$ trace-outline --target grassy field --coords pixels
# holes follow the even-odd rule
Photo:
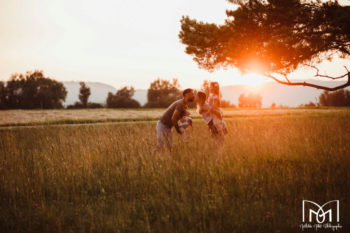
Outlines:
[[[229,131],[222,156],[215,153],[208,130],[202,121],[196,119],[191,135],[191,141],[186,145],[175,135],[172,156],[157,155],[152,152],[155,146],[155,122],[140,122],[125,124],[57,125],[51,126],[0,128],[0,232],[248,232],[300,232],[302,200],[306,199],[321,203],[336,199],[340,201],[340,219],[343,229],[337,232],[349,232],[350,222],[350,130],[350,110],[323,112],[291,114],[252,114],[247,117],[233,117],[226,120]]]
[[[164,109],[149,109],[145,108],[135,109],[111,109],[104,108],[100,109],[79,109],[41,110],[0,110],[0,127],[15,126],[44,125],[60,124],[97,123],[120,122],[145,121],[149,121],[158,119],[164,111]],[[223,109],[226,118],[237,117],[256,116],[289,115],[303,115],[307,114],[311,115],[320,114],[341,114],[349,112],[350,108],[329,108],[323,107],[321,108],[287,108],[253,109],[229,108]],[[193,118],[201,118],[194,109],[190,109]]]

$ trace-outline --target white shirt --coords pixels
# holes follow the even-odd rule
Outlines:
[[[190,126],[192,122],[192,118],[188,116],[184,116],[183,118],[184,122],[182,122],[179,124],[178,124],[180,128],[184,128],[185,129],[189,126]]]
[[[202,117],[206,123],[206,124],[210,124],[209,123],[213,118],[213,114],[212,114],[208,111],[202,111],[201,116],[202,114]],[[206,109],[209,109],[209,105],[207,104],[202,105],[208,108]]]

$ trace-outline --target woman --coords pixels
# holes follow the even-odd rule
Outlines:
[[[209,106],[211,110],[211,111],[220,113],[220,117],[214,117],[213,119],[213,123],[216,128],[218,132],[215,136],[219,139],[223,141],[225,136],[227,133],[227,128],[225,123],[223,120],[223,114],[221,109],[220,108],[220,90],[218,82],[211,82],[210,85],[210,92],[208,100]]]
[[[217,117],[221,117],[221,113],[219,112],[211,111],[209,106],[206,102],[206,95],[204,92],[200,91],[198,91],[196,96],[197,108],[197,112],[202,115],[202,117],[207,125],[208,125],[210,132],[214,135],[218,133],[216,128],[213,123],[214,114]]]
[[[210,105],[206,103],[206,95],[203,91],[199,91],[196,96],[197,108],[197,112],[202,115],[202,117],[208,126],[209,129],[214,140],[219,140],[219,144],[223,143],[223,138],[225,134],[223,130],[223,126],[222,126],[224,123],[222,119],[222,112],[219,107],[218,109],[216,106],[210,107]],[[226,126],[224,124],[225,128],[226,130]]]

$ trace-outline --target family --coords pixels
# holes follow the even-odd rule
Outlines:
[[[172,140],[172,127],[174,127],[177,133],[181,135],[186,142],[187,140],[186,130],[192,125],[192,121],[190,114],[187,110],[188,104],[195,102],[197,106],[197,112],[200,114],[207,125],[215,144],[219,146],[223,145],[227,130],[225,122],[223,120],[223,114],[220,108],[220,90],[218,82],[210,82],[210,88],[208,99],[205,92],[199,91],[195,94],[193,89],[185,89],[183,92],[183,98],[176,101],[171,104],[158,121],[156,126],[157,136],[157,149],[166,149],[171,152]]]

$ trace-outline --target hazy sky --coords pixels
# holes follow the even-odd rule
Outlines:
[[[132,85],[137,88],[147,88],[150,82],[159,77],[165,79],[178,78],[182,87],[199,87],[203,80],[207,79],[220,81],[224,85],[249,82],[248,78],[242,78],[237,70],[217,71],[212,73],[199,69],[191,56],[184,53],[185,46],[180,43],[178,37],[181,15],[188,15],[194,18],[208,22],[223,23],[225,18],[225,9],[235,7],[224,0],[175,0],[171,1],[159,0],[93,0],[0,0],[0,42],[1,46],[0,61],[0,80],[7,80],[13,72],[22,73],[28,70],[42,69],[46,75],[61,81],[79,80],[104,82],[118,88],[125,85]]]

